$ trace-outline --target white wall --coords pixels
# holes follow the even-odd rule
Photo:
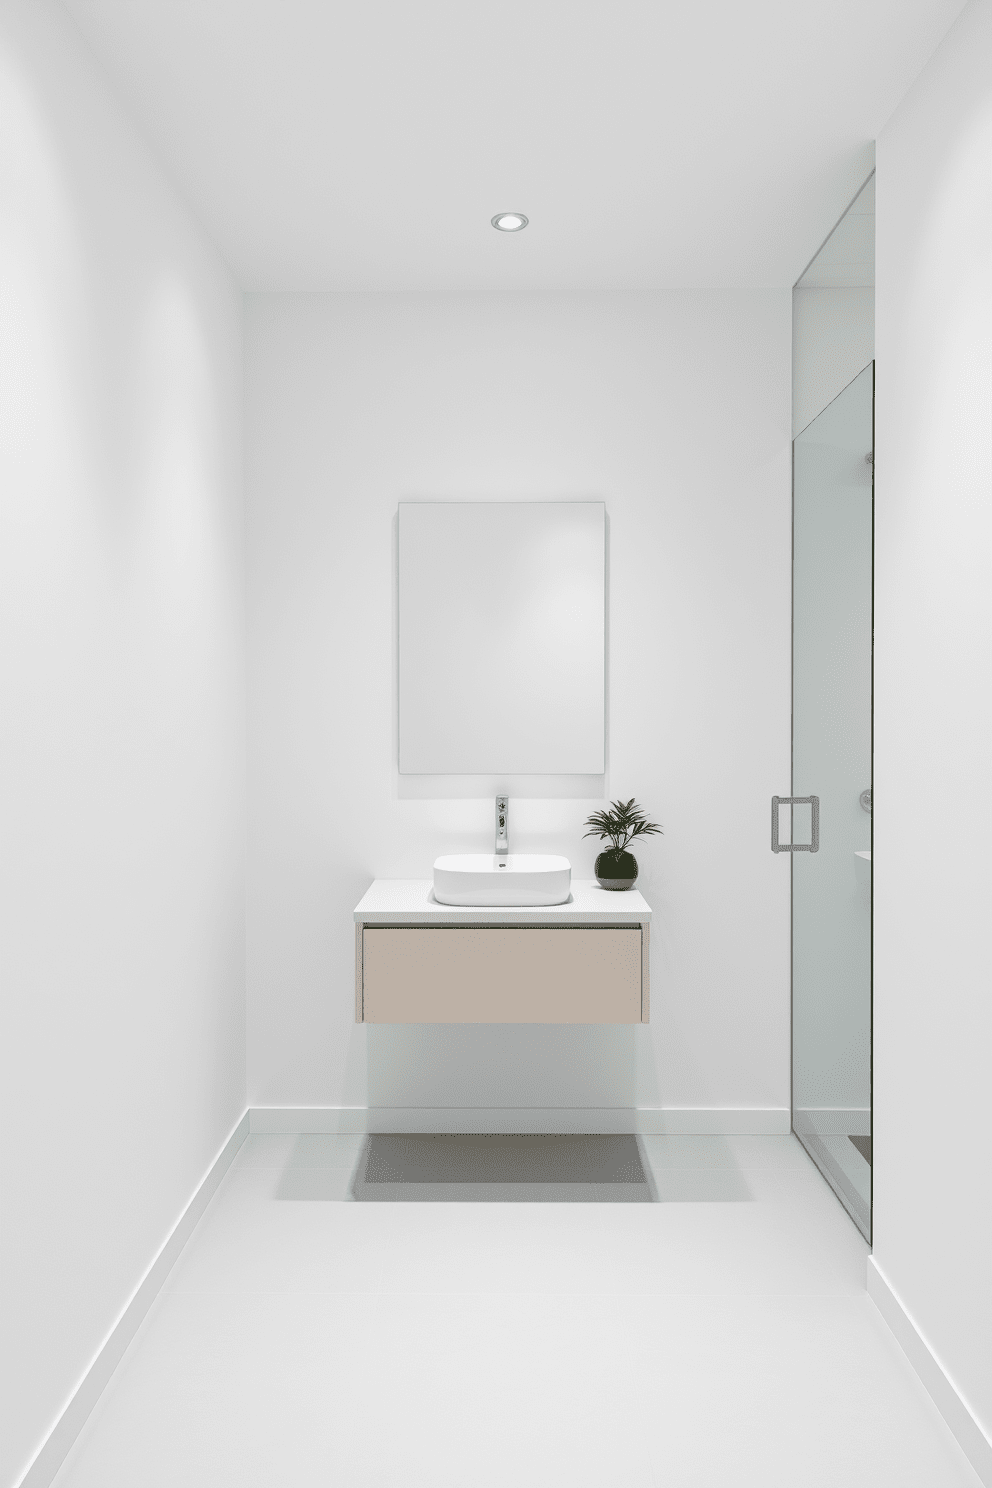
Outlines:
[[[246,401],[249,522],[249,1097],[255,1105],[787,1107],[789,1098],[788,860],[769,853],[769,797],[789,783],[790,292],[785,291],[515,296],[401,295],[249,296],[246,311]],[[394,521],[400,498],[563,498],[605,499],[610,526],[608,776],[510,781],[512,849],[565,851],[577,876],[591,877],[596,843],[582,840],[582,822],[603,796],[636,796],[666,831],[640,851],[642,889],[655,910],[650,1028],[356,1028],[353,1021],[353,907],[374,877],[428,877],[437,853],[489,845],[497,780],[400,778],[396,766]]]
[[[244,775],[243,510],[240,495],[240,298],[229,276],[108,96],[62,11],[45,0],[6,0],[0,9],[0,352],[0,807],[2,811],[0,1121],[3,1235],[0,1484],[17,1481],[237,1118],[244,1103],[243,933]]]
[[[992,1184],[989,1151],[989,1074],[992,1039],[988,928],[992,895],[992,795],[989,788],[992,713],[992,173],[992,5],[972,0],[878,140],[877,261],[875,825],[874,840],[875,1260],[985,1430],[992,1436]]]

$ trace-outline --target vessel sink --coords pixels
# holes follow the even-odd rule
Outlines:
[[[511,854],[505,857],[477,854],[441,856],[433,864],[434,897],[439,903],[460,906],[495,907],[519,907],[564,904],[570,896],[570,863],[565,857],[546,855]]]

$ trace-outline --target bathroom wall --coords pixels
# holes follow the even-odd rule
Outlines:
[[[244,1106],[244,733],[243,510],[240,494],[240,298],[229,275],[112,101],[60,7],[43,0],[6,0],[0,10],[0,361],[3,415],[0,437],[0,982],[3,992],[0,1074],[3,1377],[0,1383],[0,1485],[18,1481]]]
[[[769,852],[769,797],[788,791],[790,708],[790,291],[783,290],[555,295],[252,295],[246,301],[246,408],[249,521],[249,1097],[254,1105],[465,1108],[688,1107],[687,1124],[764,1118],[787,1130],[789,1093],[789,861]],[[397,774],[394,526],[398,500],[419,497],[479,499],[602,498],[609,517],[609,734],[606,778],[434,779]],[[566,852],[577,876],[591,877],[597,843],[582,838],[584,818],[607,797],[636,796],[666,831],[641,849],[641,888],[657,914],[652,939],[652,1024],[645,1028],[359,1028],[353,1023],[353,908],[374,877],[427,878],[439,852],[489,849],[497,785],[510,791],[512,849]]]
[[[989,1062],[992,1039],[988,961],[989,904],[992,899],[992,796],[988,787],[992,705],[989,681],[992,652],[992,438],[992,6],[972,0],[878,139],[874,929],[874,1260],[987,1435],[992,1438],[992,1291],[989,1280],[992,1209],[989,1156]],[[986,1444],[985,1471],[992,1467],[992,1446]]]

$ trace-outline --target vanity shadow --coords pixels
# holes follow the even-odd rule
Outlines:
[[[357,1201],[474,1202],[652,1202],[657,1199],[649,1167],[636,1135],[378,1134],[369,1136],[353,1177],[352,1192]]]

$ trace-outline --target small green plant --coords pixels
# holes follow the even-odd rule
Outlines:
[[[590,829],[583,836],[596,836],[611,842],[613,853],[620,854],[635,837],[661,833],[662,829],[659,825],[648,822],[643,812],[632,797],[628,802],[616,801],[611,804],[611,811],[600,811],[593,814],[584,823]]]

